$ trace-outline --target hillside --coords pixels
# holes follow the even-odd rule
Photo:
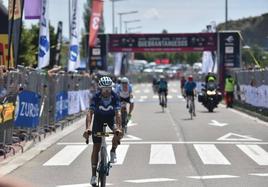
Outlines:
[[[228,23],[228,30],[240,30],[245,41],[247,45],[251,46],[256,45],[260,46],[260,47],[268,49],[268,13],[260,16],[254,17],[245,18],[233,21],[234,20],[230,20]],[[217,25],[217,30],[224,30],[225,26],[224,23]]]

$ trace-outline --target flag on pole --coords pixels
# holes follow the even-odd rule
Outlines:
[[[90,27],[89,32],[90,30],[89,45],[90,47],[94,47],[95,43],[95,42],[99,28],[101,21],[102,14],[103,8],[103,1],[101,0],[93,0],[92,5],[92,12],[90,22]]]
[[[14,64],[13,62],[12,60],[10,60],[11,63],[7,66],[12,67],[16,64],[18,64],[18,57],[20,36],[22,20],[22,16],[23,4],[22,0],[9,0],[9,8],[8,6],[9,12],[9,41],[12,42],[8,45],[12,45],[9,48],[10,52],[10,59],[12,59],[13,59],[11,56],[12,51],[14,52]]]
[[[69,56],[68,71],[75,71],[75,69],[79,68],[80,64],[79,46],[78,35],[78,26],[77,11],[78,13],[77,6],[77,0],[72,0],[71,9],[71,21],[70,25],[71,29],[71,38],[69,52]]]
[[[38,62],[38,69],[41,69],[49,65],[50,55],[50,47],[49,30],[48,11],[48,0],[42,0],[42,9],[40,21],[40,26],[39,39],[39,43]]]
[[[41,15],[41,12],[42,0],[25,0],[25,19],[40,19]]]

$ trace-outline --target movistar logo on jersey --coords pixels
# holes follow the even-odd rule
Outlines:
[[[100,106],[99,107],[100,110],[105,111],[106,111],[106,112],[114,109],[114,107],[110,105],[108,107]]]

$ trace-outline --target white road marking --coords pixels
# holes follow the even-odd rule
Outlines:
[[[200,145],[194,144],[194,148],[195,148],[199,156],[204,164],[222,165],[231,165],[230,163],[224,156],[217,148],[216,146],[212,144],[208,144]]]
[[[208,124],[212,126],[217,126],[222,127],[228,125],[228,123],[221,123],[215,120],[211,120],[211,123]]]
[[[171,89],[171,92],[176,93],[178,93],[178,90],[176,89]]]
[[[239,178],[239,176],[229,175],[208,175],[206,176],[188,176],[188,178],[199,179],[216,179],[231,178]]]
[[[117,163],[113,164],[114,165],[122,165],[126,156],[129,146],[130,145],[121,145],[116,149]],[[113,145],[111,145],[107,146],[108,153],[111,149],[113,147],[111,146]]]
[[[133,144],[137,145],[154,144],[201,144],[199,145],[206,144],[211,144],[228,145],[238,145],[236,144],[243,145],[268,145],[268,142],[237,142],[239,141],[231,142],[226,141],[221,142],[215,141],[217,142],[211,141],[203,141],[205,142],[197,141],[137,141],[133,142],[123,141],[121,139],[121,144],[128,144],[126,145]],[[56,144],[59,145],[85,145],[85,142],[60,142]],[[111,144],[111,141],[107,141],[107,144]],[[93,142],[89,142],[90,146],[92,143]]]
[[[185,98],[181,95],[177,95],[177,96],[179,99],[183,99]]]
[[[55,187],[89,187],[92,185],[89,183],[85,183],[83,184],[78,184],[64,185],[59,185]],[[108,183],[106,183],[107,186],[111,186],[114,184]]]
[[[249,175],[255,176],[268,177],[268,173],[252,173],[250,174]]]
[[[123,139],[120,141],[139,141],[143,139],[140,138],[132,135],[126,134],[128,135],[124,135]],[[107,141],[111,141],[113,138],[113,136],[110,136],[106,138]]]
[[[136,90],[133,92],[138,93],[142,92],[140,91],[142,90]]]
[[[259,165],[268,165],[268,153],[263,149],[259,146],[257,145],[237,145],[237,147],[238,147],[249,157],[253,160]]]
[[[148,98],[148,96],[141,96],[140,98],[143,100]]]
[[[49,160],[45,163],[44,162],[43,166],[67,166],[71,164],[87,147],[87,145],[68,145],[65,147]]]
[[[234,133],[229,133],[217,139],[218,140],[225,141],[223,140],[228,141],[262,141],[262,140],[248,136],[249,135],[242,135]],[[229,138],[232,136],[234,136],[234,138]]]
[[[131,120],[130,120],[127,125],[129,127],[135,126],[139,124],[135,123]]]
[[[149,89],[145,89],[144,92],[145,93],[149,93],[151,91]]]
[[[130,180],[126,180],[123,182],[132,183],[146,183],[161,182],[168,182],[177,181],[177,179],[162,178],[154,178],[150,179],[144,179]]]
[[[158,95],[154,95],[153,98],[154,99],[158,99],[160,97]]]
[[[174,97],[171,95],[167,95],[168,100],[169,99],[172,99]]]
[[[174,153],[173,148],[171,144],[167,144],[161,145],[157,144],[155,145],[151,145],[150,158],[149,164],[176,164],[175,156]]]

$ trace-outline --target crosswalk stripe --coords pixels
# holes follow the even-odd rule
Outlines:
[[[203,144],[205,145],[194,144],[194,148],[195,148],[199,156],[204,164],[224,165],[231,165],[230,163],[225,157],[217,148],[214,144]]]
[[[54,156],[49,160],[45,163],[44,162],[43,166],[67,166],[71,164],[87,147],[87,145],[69,145],[67,146],[66,146]]]
[[[237,145],[237,147],[238,147],[249,157],[253,160],[259,165],[268,165],[268,153],[263,149],[259,146],[257,145]]]
[[[167,97],[168,99],[172,99],[174,97],[172,95],[168,95]]]
[[[160,97],[158,95],[154,95],[153,98],[154,99],[158,99]]]
[[[141,96],[140,99],[147,99],[149,97],[145,95],[146,96]]]
[[[126,156],[129,146],[130,145],[121,145],[116,149],[117,163],[113,164],[114,165],[122,165]],[[109,145],[107,148],[108,152],[111,150],[112,146],[113,145]]]
[[[176,164],[175,156],[174,153],[173,148],[171,144],[165,144],[159,145],[161,144],[157,144],[155,145],[151,145],[150,159],[149,164]]]

